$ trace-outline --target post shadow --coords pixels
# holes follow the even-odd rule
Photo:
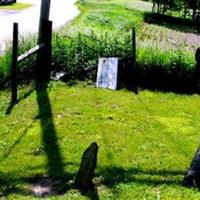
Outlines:
[[[17,104],[18,103],[23,100],[27,98],[33,93],[34,89],[33,89],[29,91],[22,96],[23,97],[18,98]],[[16,104],[17,103],[14,103],[10,102],[10,104],[7,109],[5,113],[6,115],[10,115],[12,111]]]
[[[47,164],[48,176],[49,178],[58,179],[65,177],[64,169],[64,165],[60,151],[60,148],[59,148],[57,135],[53,119],[51,106],[47,90],[48,82],[46,82],[40,83],[36,78],[36,91],[38,107],[39,109],[38,118],[40,121],[42,131],[41,134],[42,139],[45,153],[46,153],[47,159]]]

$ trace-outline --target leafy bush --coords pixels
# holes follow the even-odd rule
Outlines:
[[[107,34],[109,33],[99,33],[95,34],[92,32],[88,34],[83,34],[79,33],[74,36],[67,36],[56,34],[54,37],[53,45],[53,49],[54,70],[64,70],[67,72],[69,79],[84,79],[87,74],[84,74],[88,71],[92,72],[93,77],[96,73],[98,58],[101,57],[116,57],[123,58],[130,57],[131,53],[131,40],[129,34],[124,34],[123,37],[119,37],[119,33]]]
[[[53,62],[52,71],[65,71],[67,74],[66,79],[67,81],[76,79],[80,80],[89,79],[95,80],[98,60],[99,57],[117,57],[124,61],[126,65],[130,65],[130,60],[132,53],[132,45],[130,33],[126,33],[122,34],[121,32],[101,33],[91,31],[87,33],[69,34],[54,33],[53,38]],[[191,78],[195,69],[195,60],[193,55],[183,49],[179,50],[164,50],[154,47],[140,45],[139,40],[137,43],[137,64],[139,71],[140,80],[144,80],[148,75],[154,78],[163,76],[168,77],[180,78],[186,80]],[[32,73],[35,62],[35,57],[30,57],[29,59],[21,63],[19,69],[20,74],[25,74],[25,78],[29,79]],[[8,66],[10,55],[8,52],[0,61],[7,60],[0,68],[1,82],[9,76],[9,70]],[[23,39],[20,43],[19,54],[23,53],[35,45],[36,41],[37,40],[33,37],[29,39]]]
[[[165,51],[161,49],[148,47],[139,47],[137,51],[137,60],[141,73],[145,73],[146,74],[150,72],[158,72],[175,76],[190,77],[193,73],[195,69],[195,62],[194,55],[193,55],[188,52],[183,51],[185,50],[175,50]]]

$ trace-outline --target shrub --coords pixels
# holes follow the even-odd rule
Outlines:
[[[132,53],[132,45],[130,33],[113,32],[109,33],[105,32],[98,33],[91,31],[87,33],[69,34],[54,33],[53,38],[53,71],[65,71],[67,74],[66,79],[67,81],[74,80],[79,80],[90,79],[95,80],[96,76],[98,59],[100,57],[117,57],[122,59],[126,64],[129,63]],[[141,45],[138,40],[137,45],[137,64],[139,71],[140,80],[145,80],[146,77],[160,78],[165,77],[165,78],[172,77],[176,80],[181,79],[186,81],[192,77],[195,67],[195,62],[194,55],[184,50],[184,48],[179,50],[165,50],[155,47]],[[20,74],[25,75],[26,79],[30,79],[35,62],[35,57],[33,56],[20,64],[19,69]],[[1,82],[9,77],[10,55],[10,50],[0,60],[1,64],[0,73],[1,78],[0,81]],[[36,38],[30,36],[29,39],[22,38],[20,43],[19,54],[23,53],[34,46],[36,43]]]
[[[53,49],[54,70],[62,70],[66,71],[70,79],[83,79],[87,77],[86,71],[92,72],[92,78],[96,74],[97,64],[99,57],[116,57],[123,58],[130,57],[131,53],[131,44],[130,35],[128,34],[123,35],[123,37],[119,37],[119,33],[114,33],[110,34],[106,33],[99,33],[95,34],[92,32],[88,34],[83,34],[79,33],[74,36],[70,35],[70,36],[55,34],[53,44]]]

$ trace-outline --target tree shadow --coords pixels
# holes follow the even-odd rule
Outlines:
[[[27,196],[27,198],[31,196],[36,196],[32,193],[31,188],[35,186],[34,185],[47,178],[46,175],[42,174],[34,174],[34,175],[30,177],[22,176],[19,177],[15,175],[20,171],[15,171],[11,173],[4,173],[0,172],[0,199],[3,198],[3,199],[12,194],[15,194],[20,195],[24,197]],[[68,173],[67,179],[64,177],[54,180],[53,179],[54,185],[54,193],[43,197],[56,196],[60,196],[71,190],[72,190],[76,189],[72,183],[70,183],[70,179],[71,180],[75,177],[75,173]],[[94,200],[99,200],[98,192],[96,188],[94,187],[89,190],[79,190],[81,194],[81,195],[85,196],[89,199]],[[65,163],[65,165],[72,165],[70,164],[76,165],[76,163],[68,162],[70,163]],[[29,170],[33,170],[37,168],[31,168],[33,169],[29,169]],[[21,184],[27,186],[25,187],[21,186]],[[38,166],[39,169],[42,166]]]
[[[99,200],[99,197],[97,188],[95,186],[89,190],[78,190],[82,193],[80,194],[89,198],[87,199],[95,200]]]
[[[149,186],[156,186],[165,184],[170,185],[176,185],[183,186],[183,182],[179,180],[178,181],[177,176],[184,176],[185,172],[177,170],[164,170],[166,169],[158,170],[145,170],[138,168],[127,168],[127,169],[120,167],[112,166],[114,167],[110,167],[100,168],[97,176],[98,176],[102,177],[103,181],[102,185],[103,184],[111,188],[111,189],[115,187],[117,185],[121,183],[131,183],[131,182]]]
[[[124,184],[135,183],[139,185],[144,185],[148,187],[154,187],[162,185],[177,186],[184,187],[182,179],[185,175],[185,171],[177,170],[173,170],[159,169],[155,170],[147,169],[142,169],[137,167],[129,168],[124,168],[119,166],[103,167],[99,166],[96,174],[96,178],[99,178],[100,182],[94,184],[94,187],[90,190],[80,190],[81,194],[89,199],[94,200],[99,200],[98,187],[102,185],[109,188],[114,194],[116,186],[120,184]],[[31,190],[26,190],[19,186],[18,187],[19,183],[33,185],[41,180],[45,178],[44,174],[36,174],[31,177],[16,177],[16,172],[11,173],[13,174],[8,174],[0,173],[0,197],[4,197],[4,198],[10,194],[18,194],[24,196],[30,196],[34,195],[29,191]],[[56,195],[61,195],[72,189],[76,189],[74,186],[69,184],[69,180],[73,178],[76,175],[73,173],[68,173],[68,180],[64,177],[58,179],[60,180],[56,182]],[[75,163],[69,162],[71,163],[65,163],[70,165]]]
[[[65,173],[63,159],[60,150],[56,131],[55,126],[53,120],[52,111],[47,89],[48,87],[48,82],[44,82],[40,83],[36,78],[36,87],[37,101],[39,109],[39,113],[38,118],[40,121],[42,129],[42,138],[45,154],[46,152],[47,158],[47,170],[48,178],[52,179],[56,183],[55,188],[56,186],[56,193],[61,194],[63,194],[73,187],[68,184],[68,180],[72,179],[75,176],[69,173]],[[88,197],[89,199],[93,200],[97,200],[99,199],[97,191],[95,188],[91,188],[91,190],[86,191],[80,190],[81,194]],[[34,178],[32,182],[33,182],[41,180],[41,178],[35,177]]]
[[[11,194],[15,194],[25,196],[34,196],[34,195],[31,190],[31,186],[32,188],[34,185],[42,180],[43,180],[47,177],[43,174],[35,174],[34,176],[30,177],[16,177],[16,175],[17,171],[14,172],[9,174],[0,173],[0,200],[2,196],[2,198],[6,198],[7,196]],[[60,177],[59,180],[53,180],[55,184],[54,183],[54,187],[55,193],[50,195],[61,195],[65,193],[66,192],[66,188],[70,189],[69,181],[64,177],[61,179]],[[70,178],[74,177],[74,174],[68,174],[68,178]],[[23,185],[26,185],[26,187],[21,186]]]
[[[162,66],[159,67],[146,65],[140,66],[140,63],[137,63],[137,68],[135,76],[131,69],[132,65],[131,58],[127,58],[121,59],[119,63],[118,76],[118,89],[126,89],[130,91],[134,91],[136,95],[138,92],[138,88],[143,89],[148,89],[152,91],[171,92],[178,94],[188,94],[186,95],[199,94],[200,92],[200,84],[199,86],[200,80],[198,73],[197,75],[196,69],[191,70],[188,72],[181,71],[181,65],[169,72],[162,68]]]
[[[3,199],[9,194],[20,194],[25,196],[29,193],[27,191],[21,188],[20,188],[17,186],[18,180],[17,178],[13,178],[15,177],[14,174],[5,174],[1,172],[0,173],[0,200],[1,198]]]
[[[193,21],[189,19],[185,19],[172,16],[155,13],[151,13],[147,12],[145,13],[144,14],[144,20],[146,23],[153,24],[166,27],[167,28],[175,30],[186,33],[197,33],[198,31],[198,25],[193,22]]]
[[[44,153],[46,154],[47,160],[46,169],[48,170],[44,178],[42,175],[38,176],[37,175],[32,178],[20,180],[23,182],[32,183],[33,180],[36,181],[46,178],[50,179],[58,183],[57,185],[58,193],[61,193],[67,190],[67,185],[66,184],[70,177],[71,178],[70,174],[65,173],[64,169],[64,165],[63,161],[58,142],[57,134],[53,119],[51,106],[50,101],[48,94],[47,88],[48,86],[48,82],[40,82],[36,79],[35,83],[36,97],[37,102],[38,106],[38,113],[37,120],[40,120],[41,130],[41,136],[43,144]],[[17,145],[26,134],[30,126],[19,136],[19,137],[3,156],[1,161],[7,158],[11,152],[13,148]],[[20,193],[16,187],[12,184],[14,189],[15,190],[10,190],[5,193],[8,194],[13,192]],[[7,110],[6,114],[10,114],[14,106],[12,103]],[[31,91],[24,95],[20,100],[29,96],[33,91]],[[15,182],[14,180],[8,180],[7,188],[9,188],[9,184]]]
[[[173,92],[177,94],[185,94],[187,95],[200,94],[200,88],[198,84],[198,82],[196,78],[192,76],[188,77],[180,76],[173,74],[165,74],[161,72],[159,73],[154,72],[150,72],[145,74],[140,74],[138,79],[139,81],[139,87],[143,89],[148,89],[152,91],[171,92]]]

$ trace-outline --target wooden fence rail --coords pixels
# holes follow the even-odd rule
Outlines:
[[[17,60],[18,64],[22,61],[26,59],[34,54],[39,52],[39,50],[41,50],[45,45],[45,43],[41,43],[43,44],[37,45],[23,54],[17,57]]]

